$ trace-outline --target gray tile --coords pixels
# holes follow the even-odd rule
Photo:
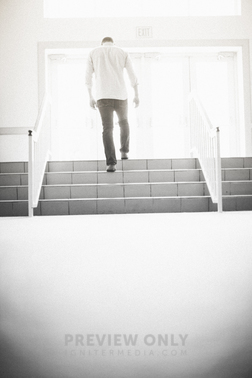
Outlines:
[[[58,173],[54,172],[56,173],[47,173],[46,176],[46,181],[47,185],[65,184],[71,184],[72,180],[72,174],[70,173]]]
[[[152,182],[174,182],[174,179],[175,175],[174,171],[170,170],[171,171],[161,170],[158,170],[154,171],[150,171],[149,174],[149,181]]]
[[[177,196],[178,194],[178,187],[177,183],[160,183],[156,184],[151,184],[151,196],[154,197],[162,197],[167,196],[165,197],[173,196]]]
[[[70,198],[70,186],[45,186],[44,189],[44,198],[47,199],[65,199]]]
[[[13,203],[13,216],[28,216],[28,201],[18,201]]]
[[[135,170],[137,171],[132,171],[128,172],[124,171],[123,174],[123,179],[124,183],[137,183],[148,182],[149,180],[148,171],[139,171]]]
[[[21,183],[21,179],[20,174],[0,174],[0,186],[9,186],[20,185]]]
[[[98,198],[114,198],[123,197],[123,186],[121,185],[110,185],[102,184],[98,186]]]
[[[223,197],[223,211],[236,211],[237,209],[237,204],[236,197],[232,196],[226,196],[228,197]]]
[[[126,186],[125,184],[124,191],[125,197],[150,197],[150,184],[127,184]]]
[[[178,196],[203,196],[204,194],[204,184],[202,183],[179,183],[178,186]]]
[[[151,213],[153,212],[153,208],[152,203],[153,205],[153,200],[150,196],[150,198],[139,198],[135,199],[127,198],[125,200],[125,213]]]
[[[25,171],[25,163],[23,162],[4,162],[2,163],[1,164],[1,173],[24,173]]]
[[[241,196],[237,197],[237,211],[251,211],[252,209],[252,196]]]
[[[41,207],[41,215],[68,215],[69,213],[69,206],[68,201],[60,201],[54,200],[56,201],[41,201],[40,205]]]
[[[98,172],[99,171],[106,171],[106,161],[104,160],[101,160],[97,161]]]
[[[69,202],[69,207],[70,215],[79,215],[92,214],[96,214],[97,212],[97,200],[72,200],[70,201]]]
[[[195,170],[191,169],[192,170],[187,170],[175,171],[175,181],[178,182],[199,181],[200,177],[200,172],[199,170]]]
[[[129,170],[143,170],[147,169],[147,161],[143,159],[136,159],[132,160],[128,159],[130,160],[123,160],[122,163],[122,167],[124,171]]]
[[[37,207],[35,208],[34,209],[34,216],[40,216],[41,214],[41,206],[40,202],[39,202]]]
[[[172,160],[170,159],[148,159],[147,162],[147,168],[150,170],[156,170],[171,169],[172,167]]]
[[[18,200],[28,200],[28,187],[19,187],[17,188],[18,192]]]
[[[69,161],[55,162],[50,161],[49,163],[48,161],[48,171],[51,172],[69,172],[73,171],[73,162]]]
[[[243,168],[244,166],[244,159],[242,158],[222,158],[221,160],[221,164],[222,168]]]
[[[234,181],[245,180],[249,180],[250,178],[250,173],[249,169],[226,169],[225,172],[225,180],[228,181]]]
[[[231,193],[231,183],[229,182],[222,182],[222,194],[225,195],[230,195]]]
[[[196,197],[194,198],[181,198],[181,211],[184,212],[208,212],[209,210],[208,197]]]
[[[98,172],[98,183],[108,183],[106,184],[115,183],[122,183],[123,181],[123,175],[122,171],[118,172],[117,171],[115,172]]]
[[[13,212],[12,209],[13,203],[11,202],[0,202],[0,215],[1,217],[8,216],[13,216]]]
[[[15,187],[0,187],[0,200],[16,200],[18,199],[17,194],[17,188]]]
[[[243,195],[247,195],[251,194],[252,196],[252,181],[246,181],[242,182],[231,182],[231,195],[236,195],[238,194]]]
[[[112,200],[108,198],[109,199],[101,199],[97,200],[97,213],[100,214],[123,214],[124,212],[124,199],[122,198],[117,198]]]
[[[96,161],[74,161],[74,171],[97,171],[98,167],[98,162]]]
[[[245,157],[244,160],[244,167],[247,168],[245,167],[252,168],[252,157]]]
[[[172,169],[195,169],[196,167],[196,159],[192,158],[188,158],[186,159],[172,159]]]
[[[173,197],[175,198],[154,198],[153,201],[153,212],[162,213],[169,213],[180,212],[181,210],[181,199],[179,198]]]
[[[28,185],[28,174],[21,174],[20,177],[21,181],[21,185]]]
[[[75,184],[96,184],[97,182],[97,172],[87,172],[83,173],[73,173],[72,176],[72,183]]]
[[[73,186],[72,185],[70,194],[71,198],[97,198],[97,186],[95,185],[83,185],[81,186]]]

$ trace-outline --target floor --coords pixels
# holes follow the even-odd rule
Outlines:
[[[146,214],[37,217],[31,218],[0,218],[0,241],[1,357],[0,366],[1,376],[8,377],[45,378],[78,377],[97,378],[186,378],[246,378],[251,376],[252,370],[251,354],[252,350],[252,231],[252,212],[229,212],[223,213]]]

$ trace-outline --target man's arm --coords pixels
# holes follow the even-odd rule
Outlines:
[[[138,87],[138,83],[133,87],[135,94],[133,101],[135,105],[135,108],[139,106],[139,100]]]
[[[139,101],[138,84],[139,86],[138,81],[134,71],[132,63],[130,58],[129,55],[127,55],[125,68],[126,68],[131,84],[134,90],[134,96],[135,94],[133,101],[135,103],[135,107],[138,107],[139,105]]]
[[[88,88],[89,97],[89,101],[90,105],[93,109],[96,109],[96,102],[92,94],[92,88]]]

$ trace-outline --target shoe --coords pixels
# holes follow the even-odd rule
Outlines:
[[[108,165],[107,168],[107,172],[115,172],[116,170],[116,165]]]
[[[128,159],[128,156],[126,152],[121,152],[121,159],[123,159],[121,160]]]

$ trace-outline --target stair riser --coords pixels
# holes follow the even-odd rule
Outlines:
[[[134,197],[149,197],[172,196],[202,196],[209,195],[207,187],[205,183],[168,183],[152,184],[144,183],[142,184],[116,184],[72,186],[44,186],[41,191],[40,198],[43,199],[58,199],[81,198],[111,198]],[[28,200],[28,187],[10,187],[8,188],[0,188],[0,200]]]
[[[197,182],[195,183],[162,183],[124,184],[79,185],[70,186],[43,186],[41,191],[40,198],[43,199],[54,199],[83,198],[102,198],[135,197],[148,197],[171,196],[208,196],[209,192],[206,183]],[[223,190],[223,195],[252,195],[252,181],[246,182],[224,182],[222,186]],[[0,190],[0,200],[28,200],[28,187],[2,187]]]
[[[138,159],[130,160],[118,160],[117,165],[117,170],[130,170],[163,169],[191,169],[200,168],[197,159],[192,158],[193,159],[151,159],[143,160],[145,159],[137,160]],[[105,161],[73,161],[71,162],[48,162],[47,169],[48,172],[55,172],[88,171],[106,171],[106,165]]]
[[[162,159],[132,160],[124,161],[118,160],[117,168],[121,170],[123,166],[125,169],[189,169],[200,168],[197,159]],[[51,172],[68,171],[104,171],[106,167],[105,165],[105,161],[76,161],[72,162],[48,162],[47,167],[47,171]],[[246,157],[244,158],[222,158],[222,168],[252,168],[252,157]],[[28,171],[28,162],[5,162],[0,164],[0,173],[24,173]]]
[[[119,183],[127,183],[170,182],[204,181],[204,178],[200,170],[192,170],[188,171],[183,171],[141,171],[133,172],[135,171],[125,172],[125,171],[110,173],[105,173],[101,172],[97,174],[98,173],[64,173],[46,174],[45,181],[47,185],[68,184],[86,184]]]
[[[68,172],[64,173],[46,173],[43,181],[43,185],[78,184],[116,183],[128,183],[151,182],[185,182],[190,181],[194,182],[199,181],[205,181],[202,171],[191,169],[189,170],[169,171],[141,171],[134,172],[118,171],[112,174],[108,174],[107,172],[76,172],[72,173]],[[245,168],[241,170],[237,169],[228,169],[222,171],[222,181],[241,181],[252,180],[252,169]],[[0,186],[19,186],[28,185],[28,174],[16,174],[0,174]]]
[[[40,201],[37,209],[34,210],[35,215],[77,215],[100,214],[114,214],[119,213],[123,214],[130,213],[156,213],[179,212],[201,212],[216,211],[217,207],[209,197],[201,198],[160,198],[138,199],[129,199],[83,200],[62,200]],[[252,211],[252,196],[244,197],[237,197],[233,197],[223,198],[223,211]],[[27,201],[18,202],[0,203],[0,216],[28,216],[28,205]]]

